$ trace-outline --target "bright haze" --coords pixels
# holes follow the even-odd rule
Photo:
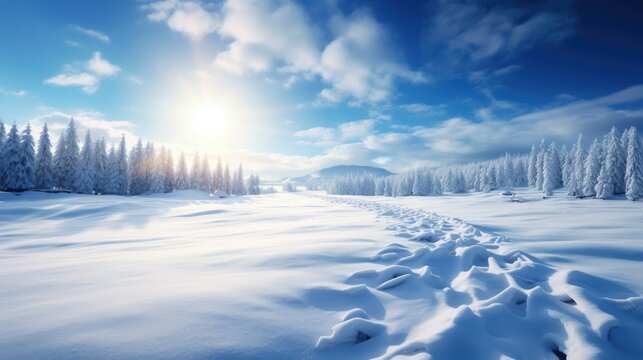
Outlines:
[[[413,166],[486,159],[507,152],[522,152],[543,137],[551,141],[570,143],[580,131],[590,138],[612,127],[640,125],[643,118],[643,24],[640,3],[551,1],[508,2],[436,1],[238,1],[85,1],[55,0],[47,1],[3,1],[0,5],[0,115],[5,123],[32,124],[37,132],[46,120],[54,136],[73,115],[81,131],[88,129],[112,142],[125,133],[130,146],[137,137],[167,145],[176,151],[226,157],[268,178],[303,175],[323,167],[341,164],[371,165],[397,172]]]

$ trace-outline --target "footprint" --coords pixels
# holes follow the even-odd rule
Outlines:
[[[382,324],[367,319],[359,318],[352,318],[332,327],[332,334],[328,336],[321,336],[318,340],[316,347],[319,349],[326,349],[339,346],[356,345],[367,341],[375,337],[386,333],[386,327]]]
[[[387,290],[402,284],[408,280],[412,275],[410,274],[403,274],[405,275],[397,276],[395,277],[387,281],[386,281],[377,287],[377,290]]]

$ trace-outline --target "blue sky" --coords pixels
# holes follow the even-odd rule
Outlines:
[[[541,137],[568,144],[581,130],[589,138],[613,126],[640,125],[643,118],[643,35],[642,6],[633,2],[493,1],[258,1],[26,1],[0,2],[0,117],[7,123],[30,123],[37,128],[46,120],[55,133],[72,114],[83,128],[94,128],[94,134],[113,140],[124,133],[130,142],[139,136],[190,154],[196,151],[237,161],[267,177],[302,174],[323,166],[346,163],[382,166],[396,172],[415,165],[476,160],[511,151],[524,151]]]

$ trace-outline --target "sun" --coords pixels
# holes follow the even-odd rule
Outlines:
[[[222,108],[212,104],[201,104],[194,107],[191,116],[192,125],[194,133],[201,137],[221,137],[225,132],[227,126],[228,118],[225,112]]]

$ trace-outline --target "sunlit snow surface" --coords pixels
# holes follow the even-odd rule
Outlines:
[[[643,300],[638,294],[642,286],[631,275],[643,246],[643,224],[622,220],[620,243],[634,255],[616,256],[614,251],[576,255],[547,253],[543,244],[534,247],[539,259],[523,249],[528,242],[539,243],[538,234],[561,232],[560,245],[551,240],[553,249],[583,249],[584,231],[571,235],[565,221],[547,213],[541,202],[510,204],[496,194],[497,200],[453,199],[451,211],[443,202],[439,213],[466,218],[464,209],[479,203],[480,211],[510,212],[516,221],[499,220],[497,228],[487,220],[479,227],[465,221],[432,213],[431,199],[385,199],[323,196],[319,194],[282,194],[215,199],[198,192],[129,197],[28,193],[18,195],[0,193],[0,359],[208,358],[309,359],[424,358],[444,359],[553,358],[642,358]],[[587,225],[600,233],[616,219],[631,219],[632,213],[615,214],[609,205]],[[609,280],[590,275],[593,263],[608,267]],[[555,202],[574,213],[573,200]],[[537,230],[548,215],[552,230]],[[586,248],[597,248],[596,238],[589,236]]]

